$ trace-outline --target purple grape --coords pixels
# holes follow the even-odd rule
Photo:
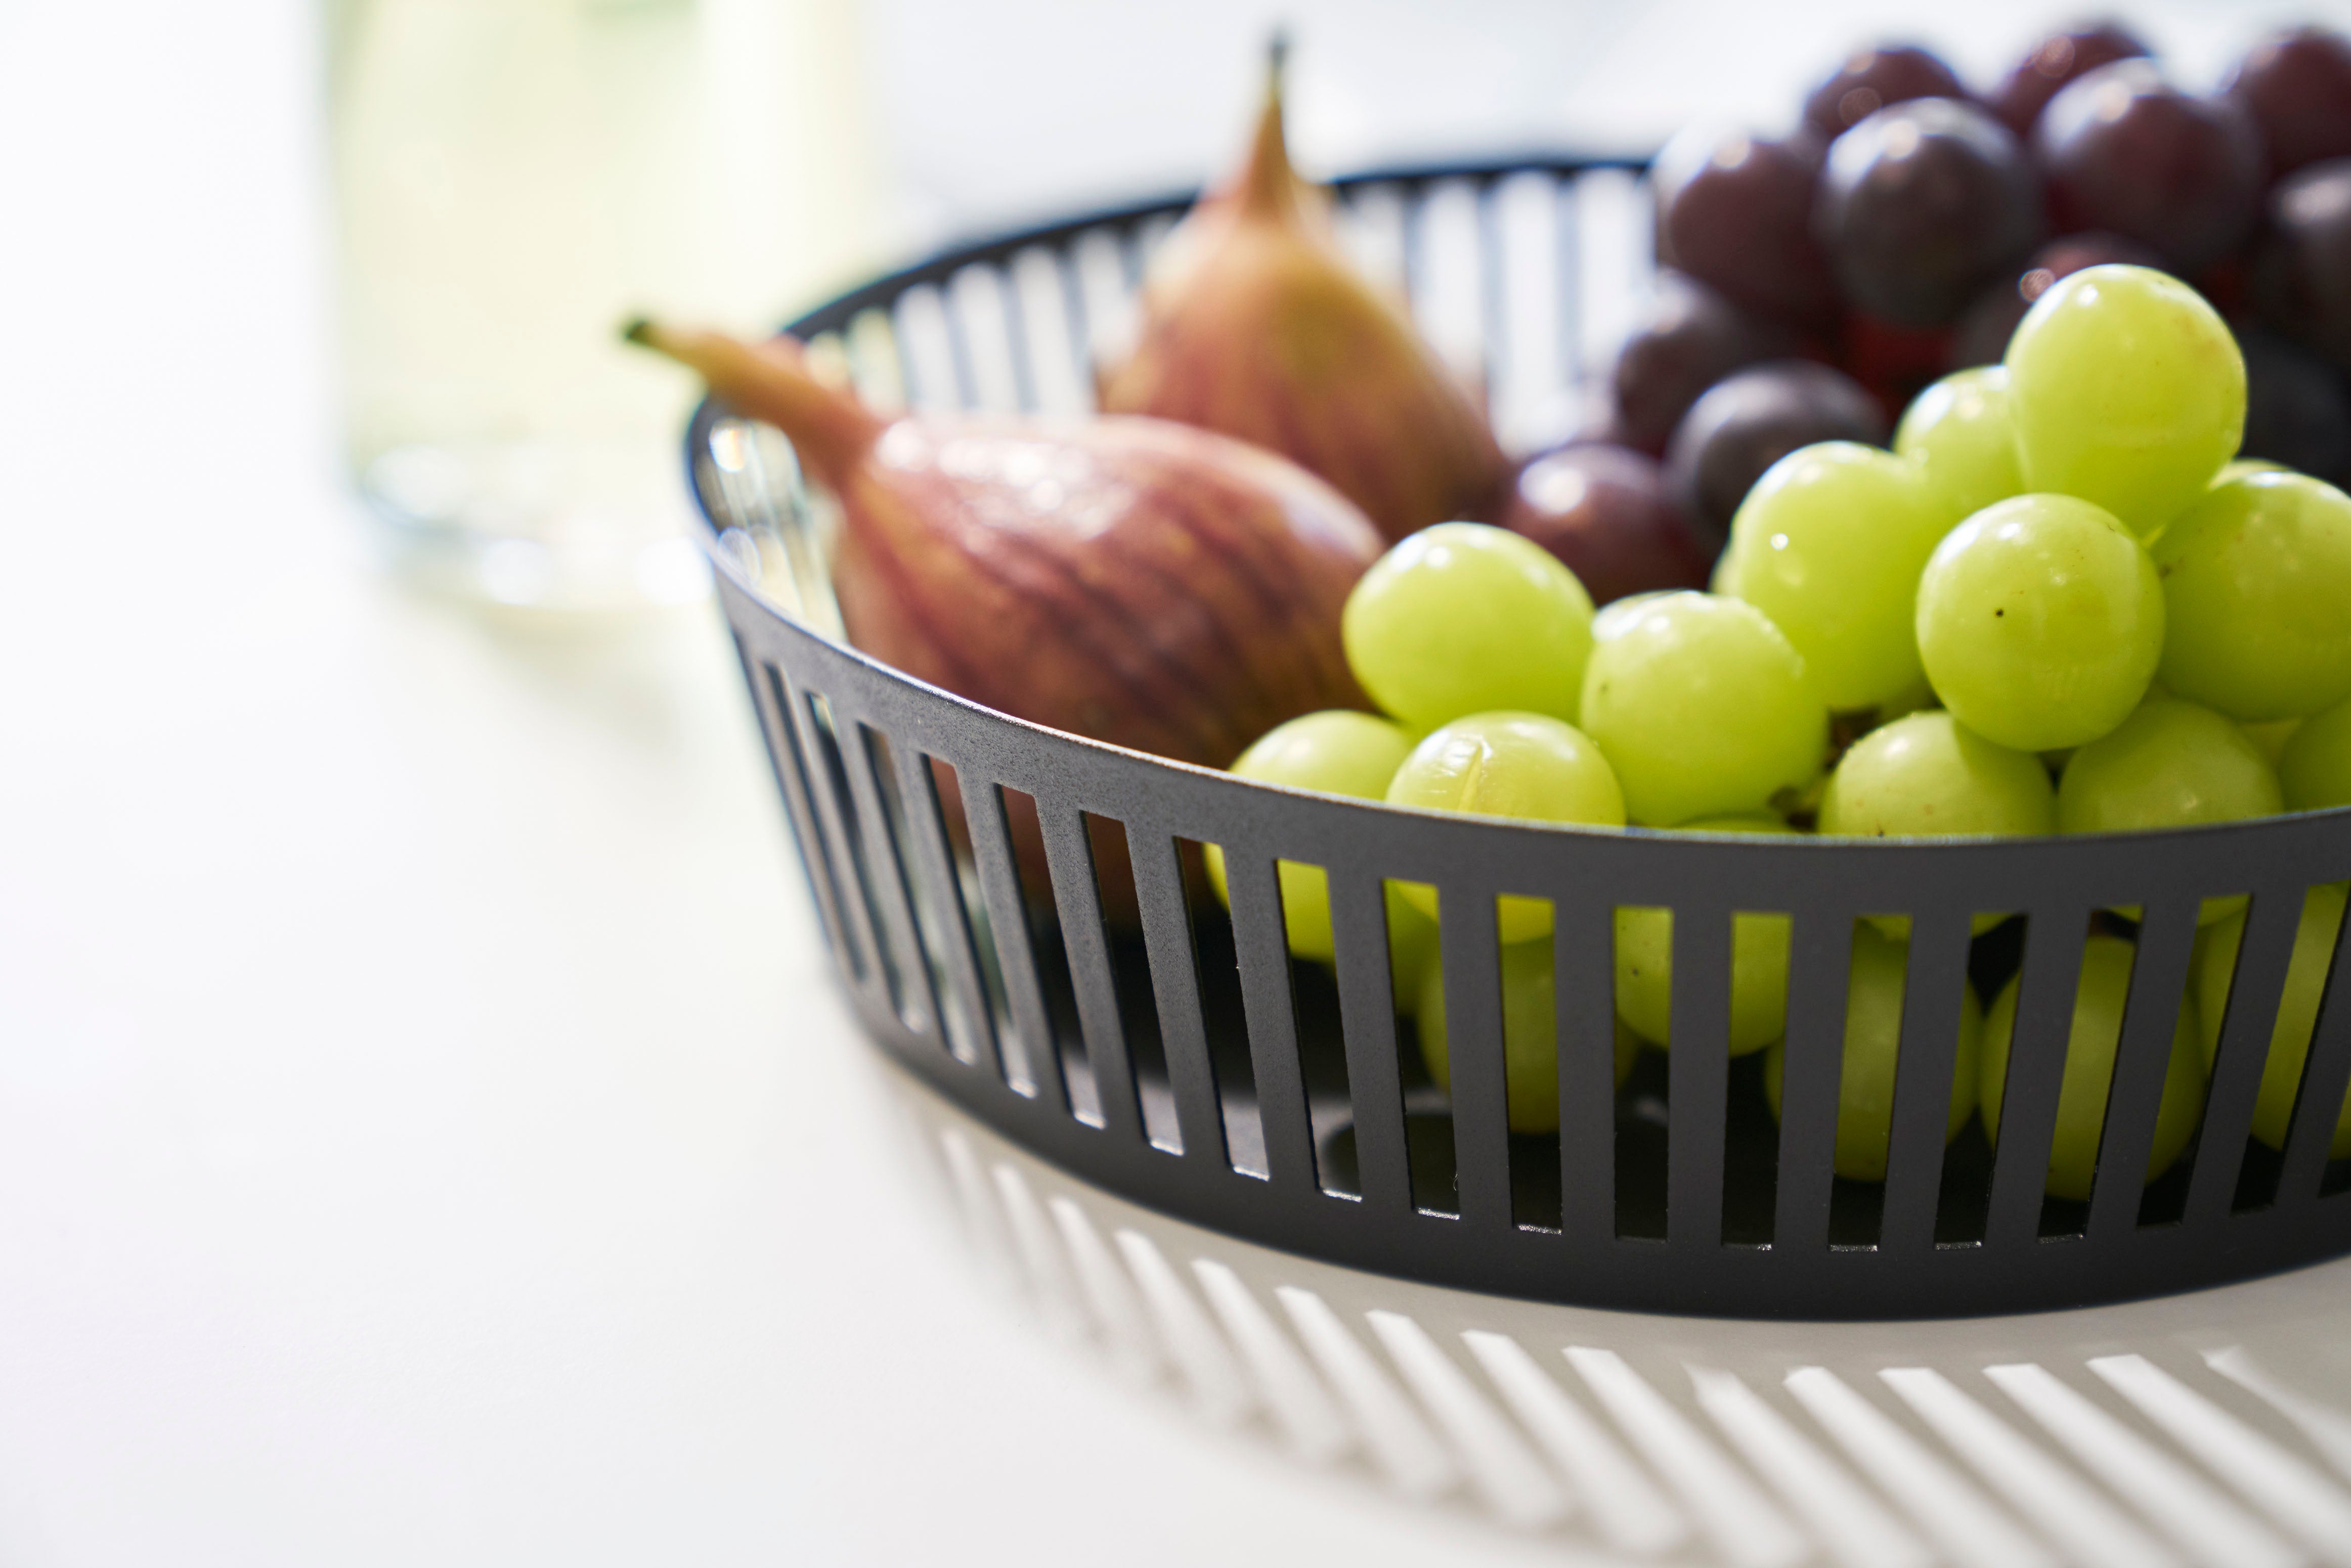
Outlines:
[[[1621,445],[1573,444],[1531,459],[1511,486],[1499,523],[1541,544],[1570,568],[1598,605],[1638,591],[1705,586],[1714,552],[1700,542],[1690,523],[1669,497],[1663,471],[1656,460]]]
[[[1992,113],[2020,139],[2028,139],[2043,110],[2055,94],[2080,75],[2119,59],[2151,57],[2152,51],[2137,37],[2117,24],[2105,23],[2055,34],[2035,46],[2004,79],[1989,101]]]
[[[2351,367],[2351,157],[2309,166],[2280,182],[2270,193],[2267,226],[2253,265],[2253,292],[2262,316],[2272,325],[2346,367]]]
[[[2258,329],[2238,334],[2246,366],[2248,402],[2241,455],[2268,459],[2340,486],[2351,482],[2351,388],[2335,368],[2298,345]]]
[[[1710,549],[1720,548],[1731,518],[1754,482],[1782,455],[1818,441],[1844,440],[1884,445],[1889,432],[1884,411],[1859,383],[1834,368],[1792,359],[1747,368],[1719,382],[1694,404],[1676,430],[1667,450],[1667,473],[1671,491]]]
[[[2304,26],[2276,34],[2259,44],[2239,63],[2221,89],[2247,109],[2265,140],[2272,172],[2282,176],[2320,161],[2351,155],[2351,39],[2316,26]]]
[[[2042,247],[2012,279],[2003,278],[1984,290],[1961,316],[1951,342],[1951,362],[1954,369],[1998,363],[2004,356],[2008,341],[2033,301],[2054,281],[2087,267],[2112,263],[2160,267],[2160,258],[2146,247],[2112,235],[2091,233],[2063,236]]]
[[[1736,303],[1758,314],[1806,326],[1824,325],[1838,309],[1834,282],[1809,225],[1820,159],[1818,150],[1802,139],[1786,141],[1695,128],[1675,138],[1659,155],[1653,171],[1658,260],[1706,283]]]
[[[1951,68],[1934,54],[1911,45],[1887,45],[1855,52],[1813,89],[1804,104],[1803,124],[1830,141],[1886,106],[1924,98],[1967,99],[1970,96]]]
[[[1791,355],[1796,349],[1796,334],[1786,327],[1745,311],[1714,289],[1679,272],[1661,273],[1648,320],[1625,342],[1612,371],[1614,432],[1624,444],[1654,455],[1661,454],[1675,427],[1687,409],[1713,382],[1747,365]]]
[[[1929,97],[1879,110],[1838,138],[1829,152],[1814,207],[1813,231],[1831,258],[1847,300],[1863,311],[1901,327],[1928,328],[1949,324],[1986,284],[2020,263],[2042,236],[2043,204],[2039,182],[2018,141],[1990,114],[1952,99]]]
[[[2152,61],[2128,58],[2099,68],[2066,86],[2050,101],[2036,128],[2034,150],[2049,184],[2052,215],[2061,229],[2103,229],[2150,246],[2175,272],[2192,276],[2223,258],[2247,236],[2258,213],[2263,155],[2259,131],[2243,108],[2232,98],[2192,96],[2165,82]]]

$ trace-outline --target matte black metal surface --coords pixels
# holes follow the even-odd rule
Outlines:
[[[2306,1073],[2309,1089],[2283,1158],[2249,1141],[2255,1095],[2300,909],[2311,885],[2351,878],[2351,810],[2157,835],[1895,843],[1612,832],[1449,818],[1280,790],[1038,728],[905,678],[803,625],[762,588],[742,499],[712,454],[729,420],[706,405],[689,434],[689,469],[716,534],[721,592],[826,934],[863,1025],[890,1053],[1001,1133],[1093,1183],[1185,1218],[1329,1260],[1479,1291],[1673,1312],[1834,1318],[1940,1315],[2082,1304],[2231,1280],[2351,1249],[2351,1184],[2326,1147],[2351,1070],[2351,988],[2329,987]],[[2084,935],[2118,907],[2144,914],[2093,1201],[2064,1205],[2041,1193]],[[1832,1175],[1848,956],[1857,918],[1908,915],[1911,943],[1887,1182],[1866,1188]],[[2203,1126],[2182,1168],[2150,1188],[2142,1178],[2201,899],[2250,893],[2252,907]],[[1507,893],[1554,903],[1562,1136],[1530,1138],[1508,1131],[1493,899]],[[2022,916],[2022,992],[1998,1146],[1943,1143],[1960,998]],[[1727,1062],[1733,915],[1763,910],[1792,920],[1783,1118],[1772,1124],[1750,1059]],[[1449,1103],[1426,1083],[1392,998],[1382,880],[1432,883],[1438,890],[1452,1080]],[[1672,910],[1676,1050],[1612,1092],[1614,913],[1622,906]],[[1172,202],[1008,237],[896,274],[793,324],[800,334],[844,331],[923,282],[1181,209]],[[1336,978],[1287,955],[1275,861],[1330,868]],[[1129,854],[1136,930],[1105,920],[1114,899],[1088,817],[1120,825]],[[1186,870],[1197,844],[1221,845],[1231,885],[1230,922]],[[1566,177],[1577,164],[1557,161],[1410,174],[1487,185],[1528,167]],[[1041,828],[1043,866],[1020,863],[1028,803]],[[1970,937],[1970,919],[1985,911],[2012,917],[2005,936]]]

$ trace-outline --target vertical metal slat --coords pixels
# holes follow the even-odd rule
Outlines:
[[[909,1028],[934,1035],[944,1051],[947,1047],[932,978],[930,963],[916,923],[907,879],[879,783],[872,749],[878,732],[835,706],[835,725],[848,733],[836,735],[867,847],[869,894],[881,904],[881,925],[898,964],[903,1014]]]
[[[1361,1201],[1368,1207],[1387,1214],[1402,1214],[1411,1207],[1411,1188],[1404,1127],[1384,885],[1379,877],[1334,868],[1328,871],[1338,985]]]
[[[1037,801],[1051,883],[1069,962],[1081,1034],[1106,1130],[1123,1141],[1140,1141],[1144,1134],[1131,1061],[1118,1001],[1090,840],[1082,815],[1076,807],[1040,800]]]
[[[891,747],[900,799],[914,852],[914,870],[945,946],[944,962],[956,1002],[966,1019],[977,1064],[994,1076],[1001,1071],[992,1011],[981,975],[953,853],[945,831],[933,760],[910,745]],[[942,1015],[942,1042],[953,1046]]]
[[[1228,844],[1225,848],[1228,885],[1256,1092],[1270,1179],[1275,1186],[1300,1190],[1317,1183],[1311,1133],[1300,1060],[1286,931],[1273,861],[1260,855],[1238,852]]]
[[[1068,1113],[1070,1104],[1050,1020],[1044,1000],[1029,933],[1027,903],[1010,841],[1002,787],[964,775],[958,781],[973,846],[975,864],[1012,1024],[1017,1031],[1029,1078],[1040,1102],[1058,1113]]]
[[[836,875],[809,800],[804,768],[789,718],[789,700],[781,690],[779,674],[773,666],[755,662],[738,637],[735,643],[752,696],[776,780],[786,805],[788,818],[828,943],[853,983],[862,978],[865,960],[843,922]]]
[[[1965,910],[1938,909],[1912,915],[1879,1240],[1883,1252],[1926,1253],[1933,1248],[1969,956],[1970,919]]]
[[[2185,899],[2148,904],[2140,928],[2097,1159],[2085,1235],[2094,1239],[2135,1228],[2146,1183],[2147,1166],[2168,1068],[2196,930],[2198,902]]]
[[[2298,1101],[2286,1145],[2278,1192],[2280,1203],[2309,1201],[2318,1191],[2351,1078],[2351,906],[2346,906],[2333,948],[2320,1009],[2314,1023]]]
[[[1221,1110],[1209,1052],[1200,993],[1198,967],[1176,842],[1169,833],[1154,825],[1126,823],[1127,842],[1142,918],[1155,998],[1184,1155],[1209,1162],[1227,1158]]]
[[[1584,897],[1557,904],[1553,943],[1561,1131],[1562,1228],[1570,1245],[1593,1247],[1614,1242],[1615,1235],[1615,1132],[1614,908],[1604,900]]]
[[[1668,1013],[1670,1029],[1667,1174],[1667,1242],[1685,1250],[1720,1246],[1727,1118],[1731,911],[1719,906],[1684,904],[1675,906],[1671,919],[1672,970]]]
[[[1827,1245],[1854,926],[1850,915],[1793,915],[1776,1182],[1773,1248],[1782,1254],[1819,1252]]]
[[[778,669],[802,771],[841,900],[844,927],[852,934],[852,945],[868,957],[860,983],[888,1002],[881,935],[866,899],[865,878],[860,874],[858,854],[843,802],[840,799],[814,707],[816,694],[800,686]]]
[[[1439,891],[1439,930],[1458,1211],[1464,1225],[1501,1228],[1511,1223],[1507,1116],[1507,1093],[1496,898],[1491,890],[1452,887]]]
[[[2084,961],[2088,914],[2076,908],[2035,908],[2030,912],[2018,1004],[2006,1072],[1985,1237],[1986,1248],[2020,1248],[2037,1239],[2074,1009]]]

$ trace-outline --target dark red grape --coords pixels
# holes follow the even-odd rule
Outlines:
[[[2270,193],[2266,230],[2254,260],[2252,289],[2263,319],[2343,365],[2351,368],[2351,157],[2309,166],[2280,182]]]
[[[1676,271],[1661,273],[1648,319],[1622,346],[1612,371],[1614,430],[1624,444],[1658,456],[1687,408],[1716,381],[1747,365],[1793,354],[1798,336],[1789,328],[1745,311],[1713,288]]]
[[[2055,34],[2035,46],[2005,78],[1989,100],[1991,110],[2019,139],[2028,138],[2044,106],[2062,88],[2090,70],[2119,59],[2151,57],[2152,51],[2137,37],[2117,24],[2105,23]]]
[[[1519,472],[1499,522],[1541,545],[1572,569],[1597,605],[1643,591],[1705,587],[1714,553],[1701,544],[1689,521],[1669,497],[1661,467],[1652,458],[1621,445],[1573,444],[1533,458]]]
[[[2182,275],[2193,275],[2224,257],[2247,236],[2258,214],[2263,160],[2260,133],[2244,109],[2233,98],[2193,96],[2166,83],[2151,61],[2127,59],[2099,68],[2069,84],[2052,99],[2036,128],[2034,149],[2049,183],[2052,215],[2061,229],[2103,229],[2147,245]]]
[[[2351,481],[2351,388],[2335,367],[2299,346],[2263,331],[2241,331],[2238,340],[2246,363],[2248,400],[2242,455],[2272,460],[2340,486]]]
[[[1669,142],[1654,165],[1658,261],[1694,277],[1750,311],[1807,326],[1820,326],[1834,319],[1837,305],[1833,278],[1809,226],[1819,162],[1818,151],[1804,140],[1780,140],[1695,128]]]
[[[2016,277],[1998,282],[1980,295],[1962,316],[1950,346],[1953,369],[1999,362],[2003,358],[2008,341],[2032,303],[2056,280],[2090,266],[2110,264],[2160,267],[2160,258],[2146,247],[2116,235],[2091,232],[2054,239],[2037,252]]]
[[[1967,99],[1970,96],[1951,68],[1931,52],[1913,46],[1887,45],[1855,52],[1813,89],[1804,104],[1803,123],[1825,139],[1833,139],[1885,107],[1923,98]]]
[[[1845,317],[1834,364],[1861,384],[1891,417],[1896,417],[1920,391],[1951,369],[1951,328],[1903,328],[1855,310]]]
[[[1884,445],[1889,431],[1885,413],[1860,384],[1835,369],[1804,361],[1781,361],[1745,369],[1718,383],[1696,402],[1675,431],[1666,462],[1670,493],[1695,524],[1708,547],[1719,549],[1735,511],[1757,478],[1781,455],[1819,441],[1845,440]]]
[[[1815,236],[1829,255],[1846,299],[1864,312],[1901,327],[1929,328],[1950,323],[1986,284],[2022,261],[2042,236],[2043,204],[2039,181],[2017,139],[1983,110],[1949,99],[1930,98],[1901,103],[1873,114],[1840,136],[1829,150],[1813,213]]]
[[[2236,67],[2221,90],[2245,107],[2263,135],[2273,173],[2287,174],[2314,162],[2351,154],[2351,39],[2317,26],[2303,26],[2280,33],[2259,43]]]

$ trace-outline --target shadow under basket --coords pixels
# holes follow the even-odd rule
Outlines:
[[[1271,789],[1039,728],[913,681],[842,644],[823,571],[823,520],[779,436],[705,403],[686,443],[727,615],[826,936],[862,1025],[889,1054],[1000,1134],[1100,1187],[1182,1218],[1320,1260],[1445,1285],[1562,1302],[1708,1315],[1823,1318],[1937,1316],[2077,1306],[2234,1280],[2351,1250],[2351,1166],[2329,1155],[2351,1073],[2351,986],[2325,985],[2284,1135],[2254,1136],[2280,998],[2317,983],[2294,955],[2311,889],[2351,878],[2351,810],[2150,835],[1901,843],[1616,833],[1416,814]],[[1522,426],[1562,399],[1628,305],[1648,267],[1633,167],[1553,160],[1376,173],[1338,183],[1343,224],[1358,256],[1404,286],[1426,329]],[[883,406],[1082,412],[1094,363],[1122,340],[1144,257],[1186,204],[1179,199],[1131,207],[956,250],[850,294],[790,326]],[[1839,1087],[1856,922],[1907,920],[1898,1053],[1883,1183],[1835,1176]],[[2085,1202],[2044,1195],[2085,936],[2119,931],[2136,945],[2095,1172]],[[1551,902],[1559,1132],[1510,1132],[1497,899]],[[2199,1125],[2179,1159],[2147,1180],[2177,1023],[2187,1007],[2201,900],[2250,897]],[[1387,883],[1436,889],[1450,1092],[1431,1082],[1391,975]],[[1732,1057],[1734,919],[1762,914],[1787,922],[1784,1071],[1775,1113],[1760,1052]],[[1616,1082],[1618,914],[1669,911],[1671,1050],[1647,1051]],[[1946,1143],[1968,990],[1985,1003],[2013,977],[2020,991],[1997,1139],[1976,1119]],[[1289,955],[1277,861],[1322,868],[1332,914],[1332,965]],[[1225,852],[1230,912],[1196,873],[1202,845]],[[2322,956],[2351,975],[2349,920]]]

